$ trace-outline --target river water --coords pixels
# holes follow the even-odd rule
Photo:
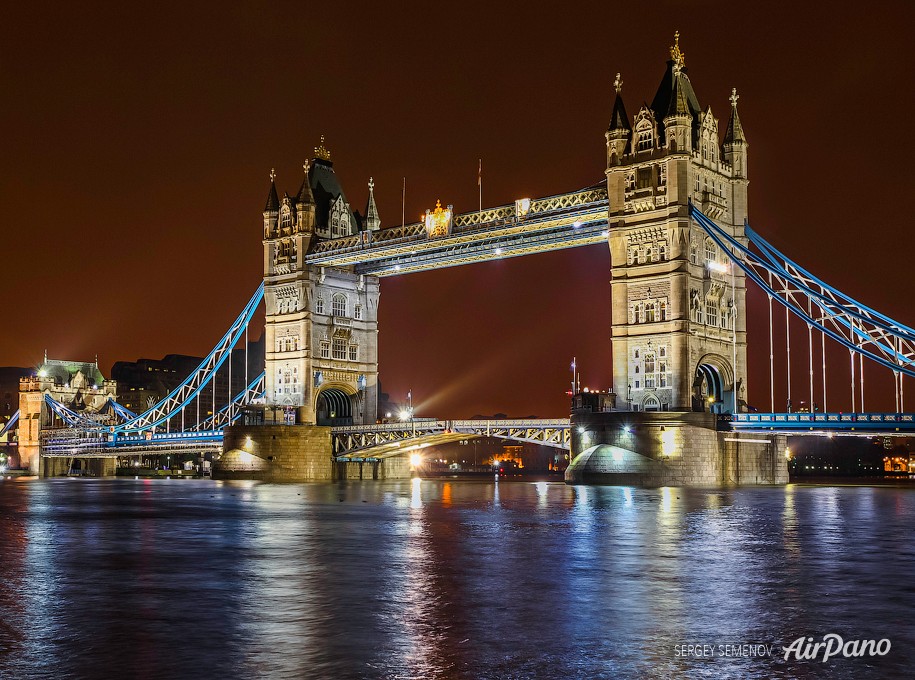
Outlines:
[[[801,487],[709,490],[572,487],[553,482],[419,480],[291,485],[195,480],[65,480],[0,481],[0,678],[630,678],[913,677],[915,650],[915,491],[901,488]],[[818,641],[829,632],[853,639],[889,639],[892,646],[886,656],[784,661],[782,647],[805,635]]]

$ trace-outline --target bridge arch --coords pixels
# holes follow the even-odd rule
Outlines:
[[[731,408],[733,404],[734,375],[730,362],[721,355],[709,353],[702,357],[698,362],[694,372],[692,402],[693,410],[697,411],[721,413]]]
[[[316,395],[315,408],[316,424],[320,426],[344,426],[353,424],[358,402],[358,392],[348,385],[341,383],[331,383],[322,387]]]

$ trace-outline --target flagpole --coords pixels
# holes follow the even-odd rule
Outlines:
[[[479,159],[478,176],[479,202],[479,213],[482,214],[482,158]]]
[[[402,229],[405,225],[405,177],[403,177],[402,198]]]

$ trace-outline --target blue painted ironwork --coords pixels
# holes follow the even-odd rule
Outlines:
[[[213,350],[203,360],[196,370],[160,402],[135,418],[116,426],[113,431],[120,433],[140,432],[157,426],[176,416],[197,397],[202,389],[207,386],[231,354],[233,348],[244,335],[247,326],[263,298],[265,285],[261,284],[233,324]]]
[[[690,215],[736,265],[772,299],[777,301],[806,323],[855,353],[900,374],[915,377],[915,330],[871,309],[817,278],[783,255],[749,227],[744,227],[748,243],[744,244],[705,215],[691,203]],[[756,246],[759,254],[750,249],[750,245]],[[773,285],[768,284],[768,276],[772,275]],[[813,309],[818,311],[817,315],[811,314]]]
[[[909,413],[739,413],[720,416],[719,422],[725,429],[738,430],[777,430],[789,432],[809,432],[838,433],[855,431],[866,433],[874,432],[878,433],[901,432],[915,433],[915,414]]]
[[[20,410],[17,410],[3,426],[0,430],[0,438],[4,435],[18,422],[20,415]]]

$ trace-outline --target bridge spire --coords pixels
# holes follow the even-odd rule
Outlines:
[[[364,223],[367,230],[377,230],[381,228],[381,222],[374,195],[374,180],[370,176],[368,183],[369,192],[366,206]]]
[[[606,135],[608,148],[608,164],[617,164],[622,156],[630,150],[630,145],[632,129],[623,101],[621,92],[623,83],[620,73],[617,73],[613,84],[616,91],[616,95],[610,122]]]
[[[747,150],[748,146],[737,110],[737,101],[739,97],[736,88],[732,88],[730,99],[731,105],[731,112],[722,146],[723,156],[733,167],[736,176],[746,178],[748,169],[747,156]]]
[[[264,210],[264,212],[269,212],[278,211],[279,207],[279,201],[275,184],[275,178],[276,176],[275,169],[272,168],[270,174],[270,187]]]

